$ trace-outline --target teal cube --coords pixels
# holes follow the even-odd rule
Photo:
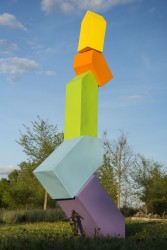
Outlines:
[[[82,136],[72,139],[66,140],[48,157],[34,170],[34,174],[49,194],[53,199],[66,199],[73,198],[79,191],[86,182],[102,163],[103,157],[103,148],[102,143],[100,139],[87,136]]]

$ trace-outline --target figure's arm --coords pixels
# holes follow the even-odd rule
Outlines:
[[[79,215],[80,218],[84,220],[84,218],[83,217]]]

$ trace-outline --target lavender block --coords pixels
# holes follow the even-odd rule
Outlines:
[[[66,200],[58,201],[58,203],[65,213],[70,219],[72,210],[74,210],[85,219],[80,219],[84,230],[88,236],[94,236],[98,232],[99,235],[116,237],[120,237],[125,238],[125,223],[124,218],[120,211],[115,204],[111,198],[95,176],[92,176],[88,181],[76,195],[74,200]]]

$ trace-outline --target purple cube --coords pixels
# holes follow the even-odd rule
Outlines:
[[[125,222],[124,217],[111,198],[95,176],[92,176],[88,181],[82,188],[78,193],[73,200],[62,200],[57,202],[63,210],[69,219],[71,216],[72,210],[74,210],[84,219],[81,219],[82,226],[87,236],[101,235],[106,236],[118,237],[125,238]]]

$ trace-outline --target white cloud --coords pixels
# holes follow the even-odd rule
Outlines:
[[[18,46],[15,44],[8,41],[4,39],[0,39],[0,54],[3,55],[7,55],[13,52],[18,50]]]
[[[18,21],[14,15],[7,13],[3,13],[5,14],[0,15],[0,26],[7,26],[14,29],[18,29],[27,30],[25,26]]]
[[[44,75],[50,77],[52,77],[56,75],[56,72],[51,70],[45,70],[47,71],[44,70],[42,71],[41,71],[36,72],[40,75]]]
[[[41,7],[42,5],[42,10],[48,14],[52,12],[56,5],[56,2],[58,1],[54,0],[42,0]]]
[[[7,176],[10,172],[16,169],[19,169],[17,167],[10,165],[5,167],[0,167],[0,176],[3,177]]]
[[[114,6],[122,4],[128,4],[139,0],[42,0],[41,5],[43,11],[47,14],[48,14],[56,10],[59,10],[65,14],[70,13],[74,11],[80,10],[85,10],[89,9],[93,11],[104,11]]]
[[[140,95],[130,95],[132,96],[129,96],[125,99],[131,100],[135,100],[133,101],[138,100],[142,99],[142,96]]]
[[[75,7],[75,5],[73,5],[73,4],[66,1],[63,2],[62,0],[62,3],[60,5],[60,10],[65,14],[72,13],[74,11]]]
[[[41,47],[31,48],[35,50],[36,50],[36,54],[37,54],[40,55],[38,54],[43,55],[56,53],[58,49],[56,48],[57,49],[51,48],[46,48],[43,46],[44,47],[39,48]]]
[[[52,77],[50,76],[55,76],[56,74],[54,71],[48,70],[45,72],[46,76]]]
[[[45,51],[45,53],[55,53],[57,50],[53,48],[47,48]]]
[[[6,58],[0,59],[0,74],[4,74],[8,75],[9,79],[13,81],[19,78],[19,77],[25,73],[32,71],[37,69],[39,65],[38,64],[38,63],[33,60],[30,60],[26,58],[14,57],[10,57],[12,58]]]

